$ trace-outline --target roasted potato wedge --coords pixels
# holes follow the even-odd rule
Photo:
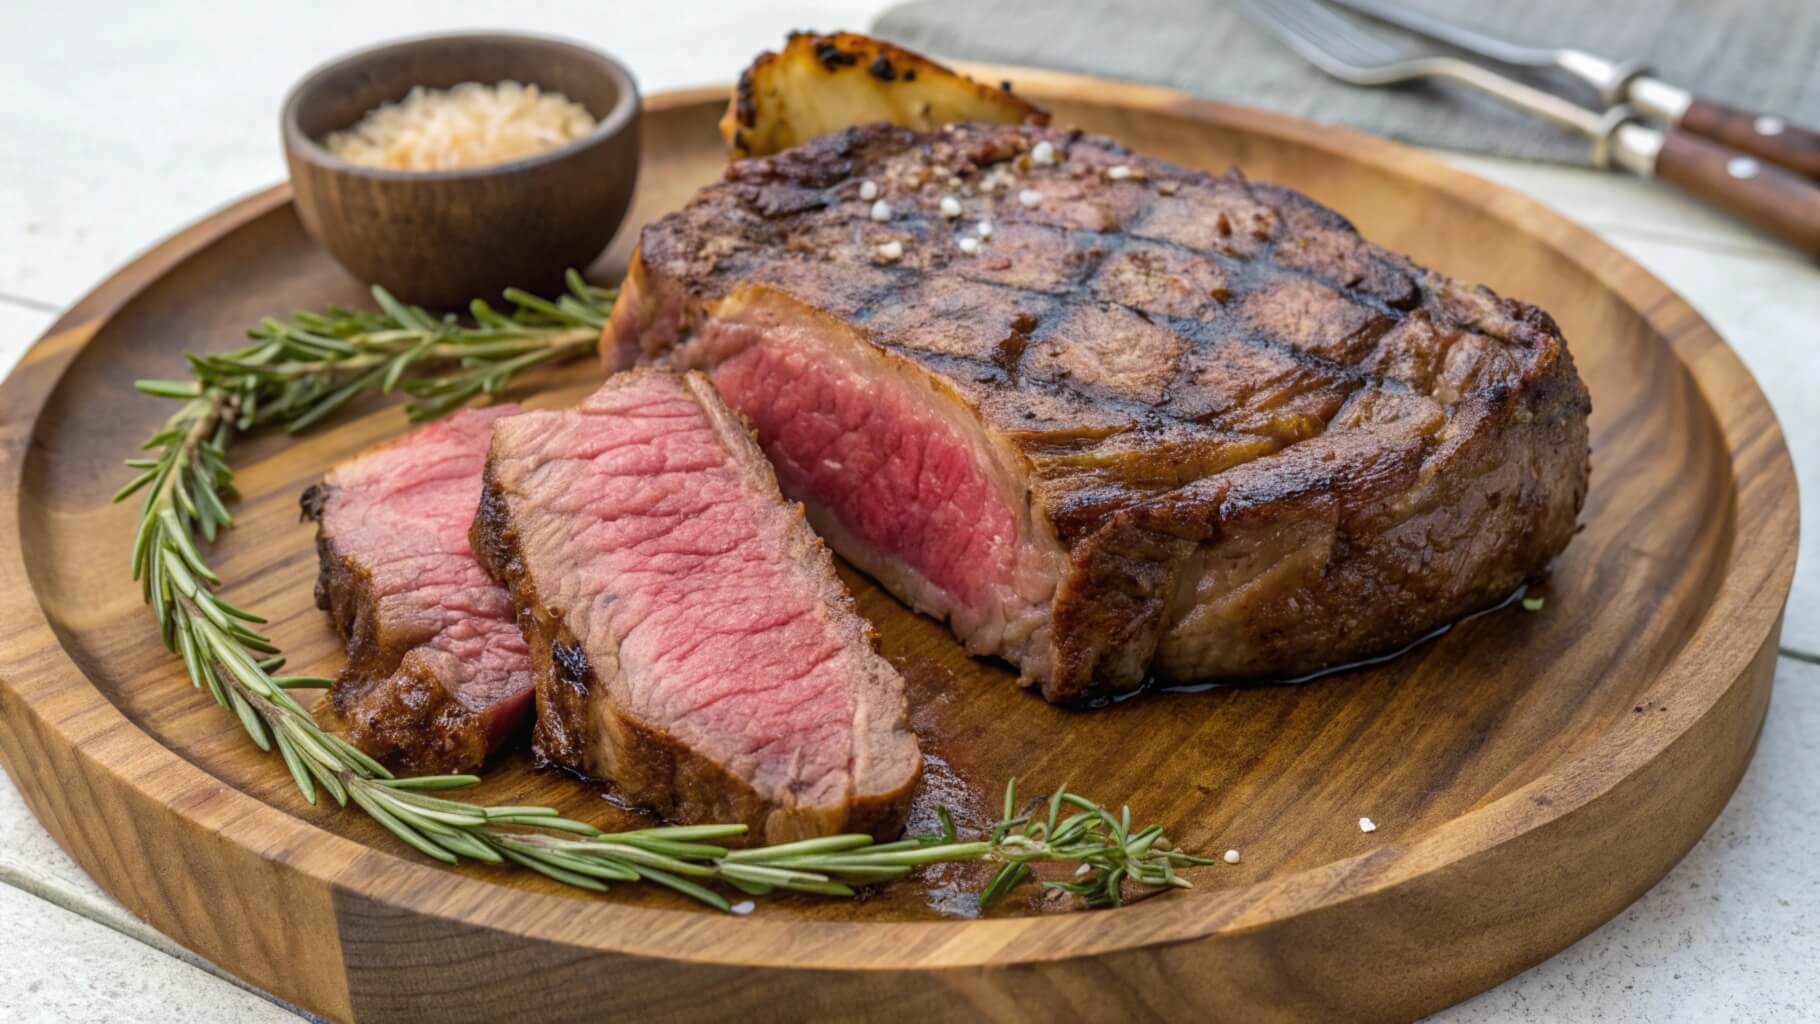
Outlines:
[[[863,35],[842,32],[828,35],[793,32],[781,52],[764,52],[742,73],[720,127],[732,158],[768,155],[857,124],[882,121],[924,130],[950,122],[1048,123],[1049,114],[1012,93],[1007,82],[997,88],[976,81],[917,54]]]

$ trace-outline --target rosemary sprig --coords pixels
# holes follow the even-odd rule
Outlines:
[[[436,795],[479,782],[472,774],[400,779],[344,739],[321,728],[290,691],[330,686],[328,679],[279,675],[283,662],[278,646],[257,628],[266,620],[225,600],[199,546],[232,525],[233,475],[226,454],[236,435],[267,426],[304,430],[363,393],[403,390],[414,398],[404,409],[413,422],[435,418],[479,395],[494,395],[529,369],[591,352],[616,295],[569,274],[569,292],[553,303],[514,289],[510,314],[475,300],[470,324],[433,316],[374,287],[378,313],[333,309],[263,321],[248,332],[253,344],[229,353],[189,356],[191,379],[139,381],[139,391],[183,403],[141,450],[156,454],[126,462],[138,474],[114,496],[117,502],[146,490],[131,563],[168,648],[181,657],[192,682],[234,715],[261,750],[277,750],[303,797],[314,805],[323,791],[341,807],[353,803],[417,851],[443,862],[513,863],[573,886],[599,891],[616,881],[661,884],[722,910],[732,909],[717,883],[757,896],[779,890],[834,896],[852,895],[855,887],[901,878],[923,865],[964,860],[1001,865],[980,899],[984,910],[1035,877],[1032,864],[1049,861],[1077,864],[1074,881],[1042,883],[1080,895],[1091,906],[1117,905],[1127,882],[1152,890],[1190,887],[1177,870],[1207,861],[1174,849],[1158,825],[1132,832],[1128,809],[1118,816],[1063,788],[1028,813],[1017,814],[1015,781],[1006,788],[1003,818],[980,840],[962,841],[945,809],[940,832],[882,844],[865,835],[843,835],[746,850],[721,845],[744,834],[744,825],[671,826],[608,834],[547,807],[480,805]]]
[[[293,433],[309,427],[364,392],[403,390],[414,398],[404,409],[413,423],[442,416],[478,395],[494,395],[531,368],[592,352],[617,292],[593,287],[572,270],[568,276],[568,293],[553,302],[511,288],[505,294],[515,309],[504,315],[479,298],[470,304],[471,326],[448,316],[437,319],[421,308],[402,304],[381,287],[372,288],[379,312],[350,311],[333,306],[321,312],[299,312],[286,322],[269,317],[247,332],[253,344],[228,353],[189,356],[190,380],[140,380],[138,390],[159,397],[208,402],[215,391],[233,399],[235,415],[225,421],[234,432],[278,423]],[[153,449],[169,445],[161,433]]]

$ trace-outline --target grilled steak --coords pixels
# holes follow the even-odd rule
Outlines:
[[[348,660],[331,693],[334,706],[349,723],[350,739],[362,750],[396,770],[411,773],[472,772],[523,732],[531,711],[530,663],[507,593],[487,576],[468,548],[467,533],[478,503],[491,425],[515,406],[460,412],[339,465],[302,496],[304,514],[319,524],[317,539],[320,567],[315,597],[347,642]]]
[[[601,346],[608,369],[647,362],[708,369],[726,400],[751,420],[782,484],[833,547],[917,609],[945,619],[972,651],[1008,658],[1053,701],[1142,682],[1297,674],[1395,648],[1505,595],[1567,545],[1587,488],[1587,395],[1555,323],[1538,309],[1454,282],[1362,240],[1344,218],[1291,190],[1142,159],[1108,139],[1034,126],[964,125],[929,134],[872,124],[733,166],[683,210],[648,226]]]
[[[614,782],[625,796],[677,820],[746,822],[757,837],[773,842],[846,831],[895,831],[922,762],[908,725],[902,677],[874,651],[871,629],[853,610],[826,549],[805,524],[800,507],[782,500],[772,471],[744,428],[703,377],[650,370],[618,375],[572,411],[526,413],[497,423],[472,540],[483,564],[511,589],[530,648],[539,707],[532,745],[542,759]]]

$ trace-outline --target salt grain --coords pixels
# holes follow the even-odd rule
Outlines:
[[[904,250],[902,243],[896,240],[892,240],[877,246],[877,252],[880,258],[887,262],[895,262],[903,256]]]
[[[1126,165],[1121,164],[1110,167],[1106,172],[1106,176],[1112,180],[1124,180],[1131,177],[1132,171],[1130,167]]]
[[[1044,166],[1056,164],[1056,156],[1053,144],[1045,140],[1037,143],[1030,152],[1031,161],[1037,165]]]
[[[415,87],[403,100],[383,105],[366,113],[354,127],[328,135],[323,144],[338,157],[361,165],[413,172],[487,166],[543,152],[582,137],[594,129],[596,122],[587,109],[558,93],[541,91],[537,85],[505,81],[492,86],[468,81],[447,90]]]
[[[959,240],[958,245],[962,252],[968,255],[973,255],[977,254],[980,248],[980,241],[976,238],[968,237],[964,237]]]
[[[993,226],[989,220],[981,220],[976,227],[976,232],[981,239],[987,239],[991,237],[993,233]]]
[[[870,215],[871,219],[878,222],[888,222],[893,217],[893,212],[889,204],[885,200],[881,199],[875,202],[871,208]]]
[[[871,201],[878,198],[879,193],[879,189],[876,183],[870,180],[861,182],[859,194],[861,199],[865,201]]]
[[[962,210],[959,201],[952,196],[944,196],[940,202],[940,211],[944,217],[951,220],[960,217]]]
[[[1376,823],[1369,817],[1361,817],[1358,823],[1360,831],[1364,833],[1370,833],[1376,831],[1377,827]]]
[[[1241,860],[1240,850],[1236,849],[1228,849],[1223,856],[1223,860],[1228,864],[1238,864]]]
[[[1037,206],[1042,202],[1043,196],[1039,191],[1032,189],[1025,189],[1020,191],[1018,197],[1019,203],[1028,208],[1032,208]]]

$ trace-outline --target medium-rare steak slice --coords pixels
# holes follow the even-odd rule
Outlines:
[[[349,723],[350,740],[369,755],[406,774],[476,771],[501,747],[522,736],[531,710],[530,662],[508,594],[490,579],[468,548],[468,531],[477,506],[492,423],[516,406],[464,410],[338,465],[302,496],[304,514],[319,523],[317,605],[328,611],[347,644],[348,660],[332,691],[333,706]]]
[[[612,781],[627,798],[683,821],[742,821],[768,843],[846,831],[892,832],[898,828],[922,762],[908,725],[903,680],[875,650],[869,625],[854,612],[826,549],[805,524],[800,507],[781,498],[775,477],[744,427],[703,377],[648,370],[617,375],[572,411],[522,414],[497,423],[472,540],[481,560],[511,590],[530,646],[538,706],[533,749],[549,762]]]
[[[918,609],[946,620],[973,652],[1007,657],[1053,701],[1144,681],[1298,674],[1402,646],[1437,626],[1501,598],[1568,544],[1587,488],[1587,396],[1555,323],[1538,309],[1455,283],[1363,240],[1341,216],[1288,189],[1206,174],[1135,156],[1109,139],[1032,126],[964,125],[927,133],[869,124],[766,158],[737,162],[683,210],[647,226],[601,348],[609,369],[649,362],[708,369],[726,400],[752,421],[782,484],[835,549]]]

